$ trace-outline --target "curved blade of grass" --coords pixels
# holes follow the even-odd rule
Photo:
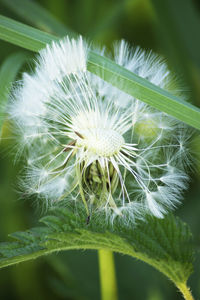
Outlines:
[[[118,65],[109,59],[101,56],[91,51],[89,54],[88,65],[88,70],[96,74],[123,91],[144,102],[182,121],[195,128],[200,129],[200,109],[191,104],[184,101],[144,79]],[[58,40],[58,37],[48,34],[28,26],[12,20],[3,16],[0,16],[0,38],[14,44],[33,51],[38,51],[53,40]]]
[[[58,20],[48,11],[37,3],[32,1],[22,0],[0,0],[1,3],[5,6],[11,10],[20,17],[24,19],[24,20],[40,29],[57,35],[64,36],[68,34],[68,35],[73,36],[76,34],[66,26],[63,24]]]
[[[39,30],[32,27],[13,20],[9,18],[0,15],[0,39],[29,50],[34,51],[36,52],[45,47],[46,44],[51,42],[56,39],[59,40],[59,38],[55,36]]]
[[[3,110],[6,105],[11,86],[12,83],[15,79],[18,72],[22,66],[27,60],[29,56],[27,53],[19,52],[20,53],[15,53],[10,55],[3,63],[0,68],[0,104],[1,110]],[[0,118],[0,137],[1,135],[1,129],[3,121],[3,117],[1,120]],[[3,114],[3,111],[0,113]]]

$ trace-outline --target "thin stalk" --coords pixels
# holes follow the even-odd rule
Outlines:
[[[102,249],[98,251],[99,265],[100,278],[101,288],[101,299],[104,300],[116,300],[118,299],[117,294],[117,287],[115,271],[114,257],[113,252],[109,250]]]
[[[182,294],[185,300],[194,300],[194,299],[190,290],[187,286],[186,283],[179,283],[181,284],[177,284],[177,286]]]

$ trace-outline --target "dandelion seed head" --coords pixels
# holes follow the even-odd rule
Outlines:
[[[183,192],[187,187],[188,178],[187,174],[187,167],[190,162],[188,144],[191,135],[185,126],[173,118],[153,108],[113,86],[97,76],[87,71],[88,51],[89,47],[82,37],[71,39],[67,37],[58,42],[54,42],[41,51],[37,59],[35,70],[33,74],[24,74],[22,80],[15,84],[11,98],[9,109],[9,114],[14,123],[16,130],[16,136],[20,137],[19,149],[27,159],[27,167],[20,183],[29,195],[36,194],[39,199],[43,199],[47,206],[69,201],[82,201],[86,208],[88,214],[95,210],[104,211],[111,223],[118,217],[125,223],[144,218],[147,213],[162,219],[168,211],[174,209],[181,201]],[[151,52],[145,52],[140,47],[132,48],[124,40],[114,46],[114,57],[115,62],[160,87],[170,91],[174,81],[164,60]],[[171,91],[180,96],[179,88]]]

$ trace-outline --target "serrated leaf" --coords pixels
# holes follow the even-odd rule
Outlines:
[[[22,241],[24,243],[30,244],[28,243],[33,242],[34,242],[34,237],[30,232],[26,231],[24,232],[16,232],[9,235],[11,237],[19,241]]]
[[[88,70],[96,74],[123,91],[144,102],[190,125],[200,130],[200,109],[193,105],[184,101],[155,85],[124,68],[118,65],[111,60],[91,51],[90,50],[88,61]],[[0,38],[14,44],[33,51],[38,51],[53,40],[57,40],[59,38],[12,20],[3,16],[0,16]]]
[[[191,234],[187,225],[180,220],[172,215],[168,215],[165,219],[159,219],[152,217],[148,217],[146,221],[139,221],[136,226],[128,225],[124,225],[119,219],[115,221],[113,226],[103,223],[100,217],[94,214],[89,224],[86,224],[86,216],[82,207],[77,207],[76,212],[71,208],[54,208],[50,215],[42,218],[43,227],[36,227],[24,232],[18,232],[9,236],[16,238],[18,242],[0,243],[0,268],[5,267],[10,265],[28,260],[57,251],[75,249],[108,249],[120,253],[128,255],[141,260],[151,265],[163,273],[174,282],[178,284],[186,282],[192,271],[193,251],[191,247]]]
[[[42,222],[46,225],[54,230],[59,232],[62,228],[62,224],[61,219],[60,219],[56,216],[46,216],[42,218],[41,221]]]

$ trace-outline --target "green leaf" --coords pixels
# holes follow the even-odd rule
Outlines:
[[[43,32],[32,27],[21,23],[0,15],[0,38],[3,40],[19,46],[26,49],[33,51],[38,51],[44,47],[48,43],[52,42],[52,41],[57,39],[58,40],[59,38],[47,33]]]
[[[101,217],[94,213],[89,224],[86,224],[86,217],[84,208],[79,205],[74,208],[54,208],[50,215],[44,217],[40,220],[45,225],[41,227],[36,227],[24,232],[19,232],[9,235],[17,241],[0,244],[0,268],[39,257],[39,256],[63,250],[78,249],[106,249],[131,256],[141,260],[151,265],[163,273],[174,282],[178,285],[186,282],[192,271],[193,251],[191,247],[191,234],[187,225],[180,220],[172,215],[168,215],[165,219],[158,219],[154,217],[148,217],[145,222],[140,220],[134,227],[130,224],[123,224],[120,219],[116,219],[113,226],[107,224],[102,221],[105,216]]]
[[[91,51],[89,54],[88,65],[88,70],[96,74],[123,91],[160,110],[171,115],[176,118],[200,130],[200,109],[185,101],[156,86],[144,79],[118,65],[109,59],[101,56]],[[7,41],[33,51],[37,51],[44,47],[48,43],[58,38],[52,35],[43,32],[28,26],[2,16],[0,16],[0,38]]]
[[[69,34],[67,35],[73,36],[76,34],[66,26],[64,25],[58,20],[48,11],[37,3],[32,1],[22,0],[0,0],[0,2],[4,4],[4,6],[5,6],[11,10],[20,17],[22,18],[29,23],[37,27],[42,30],[59,35],[63,36]]]
[[[7,102],[12,82],[15,80],[17,74],[22,66],[27,60],[27,58],[30,56],[26,53],[21,52],[17,53],[14,53],[7,57],[7,58],[1,66],[0,69],[0,104],[2,110],[5,106]],[[1,128],[3,120],[0,120],[0,131],[1,133]],[[2,115],[3,111],[1,111]]]

